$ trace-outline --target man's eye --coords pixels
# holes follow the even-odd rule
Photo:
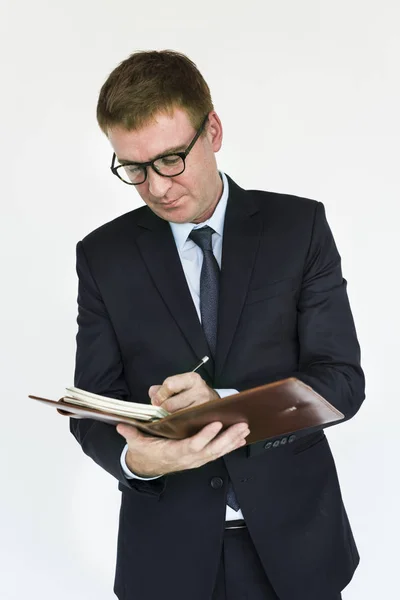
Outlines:
[[[127,173],[132,174],[136,174],[140,172],[140,168],[132,165],[127,165],[124,167],[127,172]]]
[[[165,157],[161,159],[163,165],[166,166],[170,166],[175,165],[181,161],[179,160],[181,160],[179,156],[168,156],[170,157]]]

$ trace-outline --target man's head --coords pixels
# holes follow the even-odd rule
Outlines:
[[[147,176],[145,181],[135,186],[144,201],[160,218],[177,223],[190,222],[202,222],[211,216],[222,192],[222,183],[218,172],[215,156],[222,144],[222,126],[213,106],[208,86],[193,62],[180,53],[168,50],[135,53],[119,65],[110,75],[101,90],[97,108],[97,118],[102,131],[107,135],[116,154],[115,166],[125,162],[144,163],[153,160],[161,155],[187,150],[203,123],[203,128],[184,161],[185,169],[181,174],[171,177],[162,176],[150,166],[137,170],[134,165],[124,168],[124,178],[140,171]],[[167,158],[161,163],[167,165],[175,161],[183,166],[179,159]],[[131,181],[140,181],[132,177]],[[155,166],[160,166],[160,160]]]

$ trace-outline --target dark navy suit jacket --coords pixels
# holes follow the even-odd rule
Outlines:
[[[343,589],[351,579],[359,559],[341,496],[336,470],[327,439],[322,431],[299,435],[292,444],[266,445],[261,442],[237,450],[203,467],[168,475],[154,481],[126,480],[119,461],[125,441],[113,426],[89,420],[71,420],[71,429],[85,453],[117,479],[122,492],[115,587],[115,592],[121,600],[154,600],[162,597],[177,600],[206,600],[211,598],[223,538],[227,474],[231,477],[251,536],[267,574],[281,600],[319,600]],[[360,352],[341,268],[341,261],[321,203],[303,198],[260,191],[245,191],[229,178],[229,195],[224,226],[219,308],[218,343],[215,364],[207,363],[199,372],[211,387],[243,390],[292,375],[309,384],[349,418],[357,412],[364,398],[364,378],[360,363]],[[146,206],[132,211],[95,230],[77,244],[78,302],[79,306],[75,385],[101,395],[148,403],[148,388],[173,374],[185,372],[209,351],[185,278],[170,226]],[[213,477],[220,477],[225,484],[219,488],[211,487]]]

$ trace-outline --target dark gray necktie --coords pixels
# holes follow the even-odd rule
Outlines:
[[[214,230],[208,226],[197,229],[193,229],[189,236],[203,251],[203,262],[200,277],[200,309],[202,325],[212,356],[215,358],[216,348],[218,305],[219,285],[220,270],[212,249],[212,234]]]
[[[208,226],[192,230],[189,236],[203,251],[203,262],[200,277],[200,310],[202,325],[212,356],[215,358],[217,338],[217,328],[219,285],[219,280],[220,270],[212,248],[212,235],[215,231]],[[227,504],[237,512],[239,509],[239,505],[234,492],[230,479],[229,480],[227,500]]]

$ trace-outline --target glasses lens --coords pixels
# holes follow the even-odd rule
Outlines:
[[[178,175],[183,172],[185,168],[185,164],[183,159],[178,155],[171,154],[158,159],[154,162],[154,166],[159,173],[166,176],[173,176]]]
[[[127,183],[134,184],[139,184],[145,182],[145,170],[141,167],[133,165],[128,165],[124,166],[118,166],[118,176],[122,179]]]

